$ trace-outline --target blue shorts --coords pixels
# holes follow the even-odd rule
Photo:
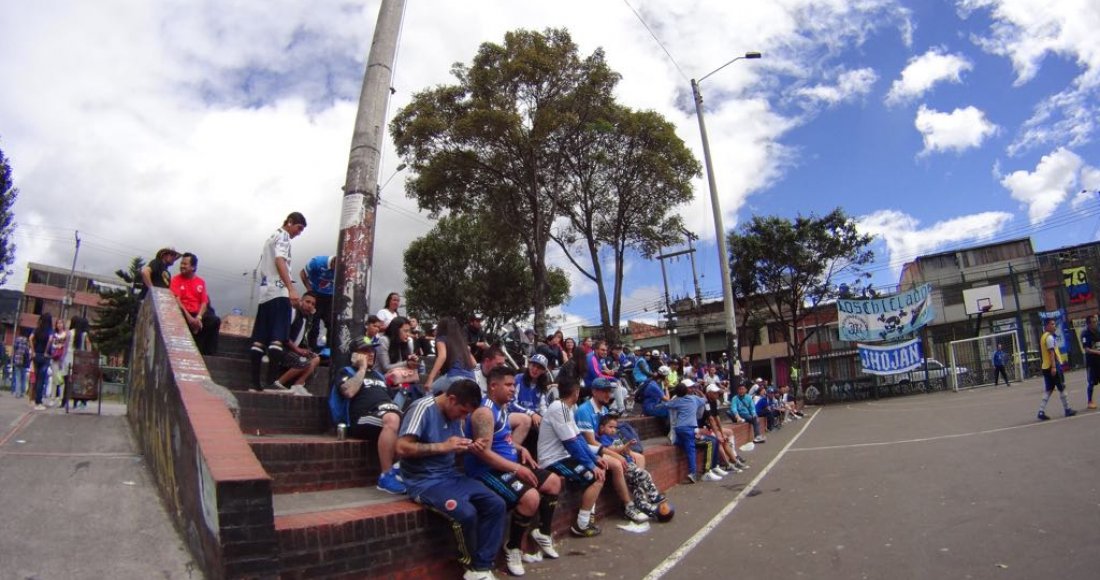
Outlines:
[[[488,471],[475,477],[504,500],[510,510],[518,504],[520,499],[529,489],[534,489],[510,472]],[[532,470],[538,482],[539,488],[551,476],[551,472],[537,468]]]
[[[556,473],[562,477],[567,481],[586,487],[596,482],[595,473],[591,470],[575,459],[570,457],[554,463],[547,467],[550,472]]]
[[[274,342],[286,343],[289,334],[291,318],[291,305],[289,297],[277,297],[259,305],[251,336],[252,342],[267,345]]]

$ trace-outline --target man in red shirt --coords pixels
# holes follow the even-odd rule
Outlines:
[[[179,273],[171,279],[170,289],[179,304],[201,354],[208,355],[216,354],[221,321],[215,314],[209,302],[205,281],[194,273],[197,269],[198,259],[193,253],[183,253],[180,262]]]

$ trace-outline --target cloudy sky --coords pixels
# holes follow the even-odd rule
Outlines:
[[[1039,250],[1098,239],[1100,177],[1100,3],[1090,0],[779,0],[764,2],[638,0],[476,1],[408,0],[395,68],[390,116],[418,90],[449,81],[452,62],[469,62],[481,42],[500,42],[508,29],[567,27],[585,55],[601,46],[621,76],[619,102],[664,114],[701,159],[701,145],[688,84],[745,51],[761,51],[765,58],[736,62],[701,84],[723,213],[729,229],[757,214],[825,213],[840,205],[876,238],[875,282],[893,284],[900,265],[918,255],[990,240],[1032,236]],[[18,265],[7,287],[22,287],[27,261],[66,266],[72,262],[74,231],[80,231],[79,269],[106,274],[167,244],[197,253],[220,312],[249,308],[250,275],[263,241],[290,211],[302,211],[311,224],[294,245],[295,271],[311,256],[334,252],[341,193],[359,88],[378,10],[378,0],[129,0],[4,2],[9,7],[0,23],[0,147],[11,161],[21,196],[16,206]],[[379,219],[372,310],[388,291],[402,289],[401,256],[406,245],[433,225],[403,193],[403,172],[386,184]],[[698,179],[695,202],[680,209],[702,241],[697,257],[705,296],[721,296],[712,215],[704,179]],[[634,256],[627,262],[624,318],[653,319],[663,300],[659,265]],[[593,285],[574,275],[573,299],[558,313],[567,326],[598,321]],[[683,259],[668,264],[671,295],[693,294],[690,265]],[[393,176],[399,161],[387,143],[379,181]],[[569,270],[559,249],[549,255]]]

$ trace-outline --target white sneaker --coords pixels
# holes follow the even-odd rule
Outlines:
[[[543,561],[543,555],[541,551],[537,551],[531,554],[524,553],[522,556],[522,561],[525,563],[539,563]]]
[[[522,550],[518,548],[512,549],[505,548],[505,554],[506,566],[510,574],[514,576],[521,576],[525,575],[525,570],[523,564],[523,555]]]
[[[725,470],[720,467],[716,466],[717,467],[712,468],[711,472],[712,472],[722,477],[723,477],[729,474],[729,472]]]
[[[43,411],[47,409],[44,405],[40,404],[38,404],[34,406],[34,410],[39,411]]]
[[[312,396],[312,394],[308,391],[304,385],[293,385],[290,389],[291,393],[298,396]]]
[[[546,535],[536,528],[530,531],[529,536],[538,546],[542,554],[549,558],[554,559],[559,558],[559,555],[554,546],[552,536]]]
[[[705,481],[719,481],[723,478],[716,474],[711,471],[707,471],[701,478]]]
[[[463,574],[463,580],[495,580],[495,577],[491,571],[480,571],[469,569]]]

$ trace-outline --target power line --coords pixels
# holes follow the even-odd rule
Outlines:
[[[628,0],[624,0],[624,2],[642,25],[649,33],[652,38],[663,51],[679,73],[683,77],[685,81],[691,81],[669,51],[642,17],[630,4]]]

